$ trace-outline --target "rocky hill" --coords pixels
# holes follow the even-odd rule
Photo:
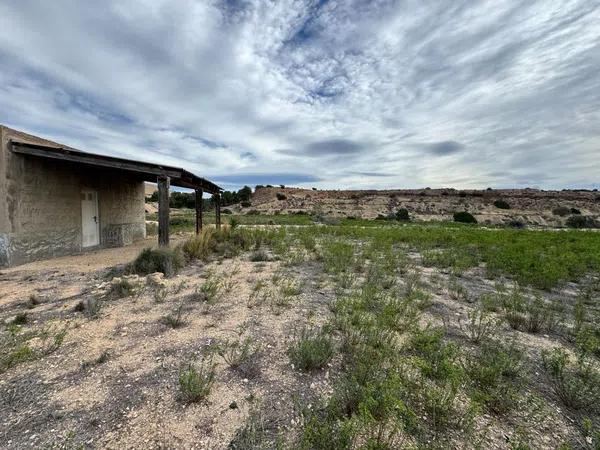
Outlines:
[[[401,208],[406,208],[413,220],[452,220],[453,213],[460,211],[468,211],[476,217],[479,223],[498,224],[519,223],[547,227],[561,227],[565,225],[569,217],[576,216],[588,217],[592,220],[600,221],[600,192],[585,190],[549,191],[530,189],[492,190],[422,189],[412,190],[314,190],[295,188],[268,188],[258,188],[252,197],[250,206],[233,208],[238,212],[245,213],[291,214],[300,212],[335,217],[376,218],[393,214]]]

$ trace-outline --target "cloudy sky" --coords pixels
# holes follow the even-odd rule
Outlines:
[[[600,0],[436,0],[329,0],[122,0],[93,2],[77,0],[0,0],[0,123],[49,138],[88,151],[183,166],[228,188],[265,183],[339,188],[432,187],[600,187]]]

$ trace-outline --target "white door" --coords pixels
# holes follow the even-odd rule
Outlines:
[[[100,244],[99,231],[98,202],[97,192],[90,190],[82,190],[81,194],[82,214],[82,248],[96,246]]]

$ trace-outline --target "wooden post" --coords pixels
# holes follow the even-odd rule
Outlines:
[[[215,204],[215,208],[216,218],[215,216],[216,222],[216,229],[220,229],[221,225],[221,221],[220,194],[216,193],[214,197]]]
[[[200,234],[202,227],[202,217],[203,199],[202,201],[203,195],[203,189],[195,189],[195,200],[196,222],[196,235]]]
[[[169,198],[170,178],[165,176],[159,176],[157,181],[158,187],[158,242],[160,246],[169,246]]]

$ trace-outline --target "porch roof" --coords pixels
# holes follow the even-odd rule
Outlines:
[[[169,177],[171,185],[194,189],[200,189],[212,194],[219,194],[223,189],[214,183],[182,168],[115,157],[88,153],[69,147],[58,145],[32,143],[24,140],[12,138],[10,142],[13,153],[45,158],[60,160],[84,165],[116,169],[137,174],[146,181],[156,182],[158,177]]]

